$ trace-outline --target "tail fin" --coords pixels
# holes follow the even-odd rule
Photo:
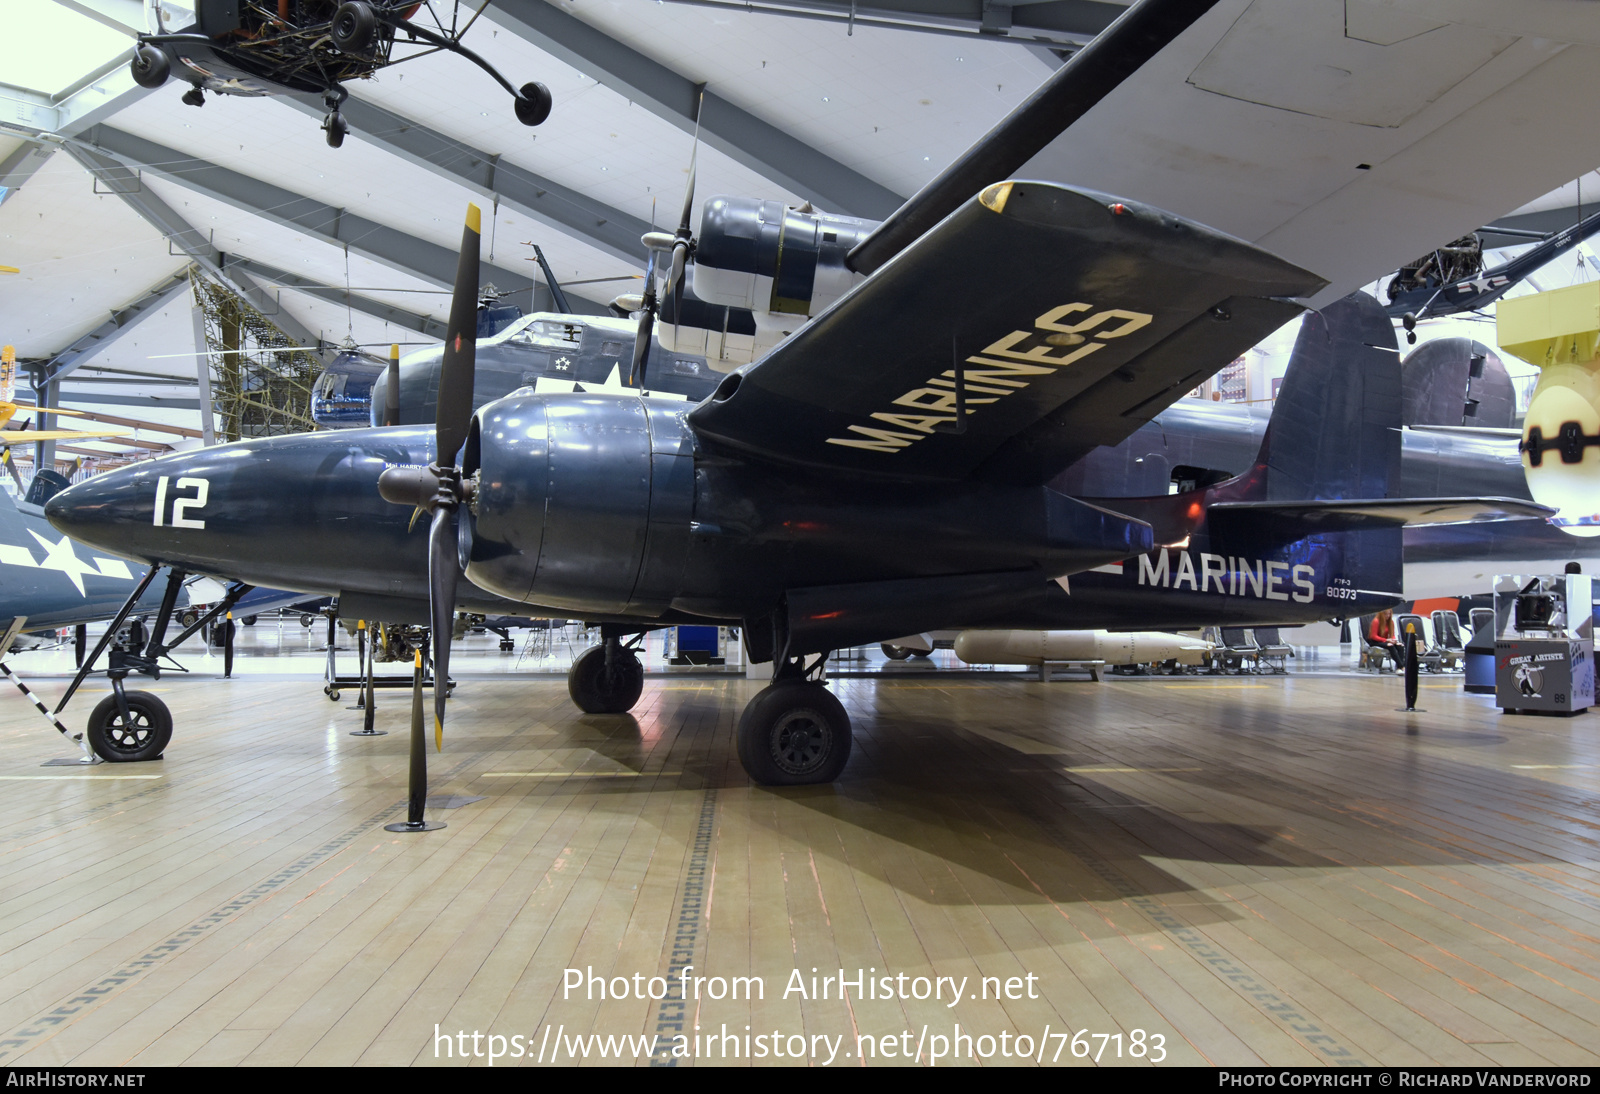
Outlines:
[[[1230,501],[1284,501],[1388,498],[1400,494],[1402,394],[1398,345],[1390,318],[1372,296],[1358,292],[1304,317],[1254,468],[1242,479],[1243,490]]]
[[[1359,291],[1304,319],[1256,461],[1250,472],[1214,489],[1208,504],[1212,520],[1250,533],[1265,542],[1284,542],[1319,533],[1546,516],[1544,508],[1511,498],[1404,498],[1401,480],[1403,394],[1398,347],[1390,319],[1372,297]]]

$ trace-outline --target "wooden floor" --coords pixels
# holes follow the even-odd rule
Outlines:
[[[1148,1064],[1159,1040],[1168,1064],[1595,1064],[1600,1036],[1600,718],[1508,718],[1451,679],[1424,687],[1422,714],[1404,715],[1394,677],[1114,679],[1098,684],[963,675],[835,682],[856,724],[855,754],[837,786],[777,791],[750,786],[735,756],[733,726],[757,682],[651,677],[633,717],[579,715],[559,679],[467,678],[457,694],[443,754],[430,756],[435,793],[483,800],[433,812],[446,830],[395,836],[380,825],[404,817],[406,700],[380,694],[380,739],[351,738],[361,716],[305,679],[162,680],[179,728],[164,761],[80,770],[39,765],[68,751],[9,687],[0,699],[0,1064],[460,1064],[459,1051],[522,1050],[524,1064],[590,1051],[589,1064],[668,1062],[674,1032],[719,1038],[690,1042],[700,1067],[746,1048],[806,1052],[835,1066],[898,1063],[956,1051],[964,1064],[1075,1063],[1072,1036],[1103,1064]],[[568,967],[662,990],[686,963],[705,978],[761,977],[764,999],[679,999],[563,997]],[[848,975],[966,978],[963,999],[815,998],[784,990],[843,968]],[[657,1053],[599,1040],[593,1034],[658,1036]]]

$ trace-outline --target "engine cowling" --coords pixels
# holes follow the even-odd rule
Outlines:
[[[699,299],[719,305],[750,309],[759,325],[772,316],[815,316],[863,278],[849,270],[844,262],[850,250],[877,226],[875,222],[784,206],[782,202],[719,196],[704,205],[692,276],[693,291]]]
[[[628,395],[512,395],[482,408],[474,419],[464,453],[463,471],[474,487],[460,546],[469,580],[510,599],[595,614],[660,615],[676,593],[688,548],[694,491],[693,437],[683,421],[684,406]]]

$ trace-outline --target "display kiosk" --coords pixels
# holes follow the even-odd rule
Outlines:
[[[1498,629],[1495,645],[1495,699],[1506,714],[1539,713],[1575,715],[1594,704],[1593,596],[1590,576],[1576,572],[1557,576],[1503,575],[1495,579],[1495,616]]]

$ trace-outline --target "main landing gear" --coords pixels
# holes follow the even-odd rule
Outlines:
[[[575,704],[586,713],[624,713],[633,707],[642,693],[644,670],[636,652],[644,634],[636,634],[625,646],[620,634],[602,626],[602,644],[587,650],[576,658],[569,673],[569,693]]]
[[[819,679],[828,654],[791,657],[785,654],[776,657],[774,680],[746,705],[736,734],[739,759],[754,782],[770,786],[824,784],[838,779],[848,761],[852,743],[851,723],[843,706]],[[642,693],[644,669],[636,652],[644,635],[636,634],[624,644],[623,630],[602,626],[602,645],[588,649],[575,660],[569,674],[569,692],[575,704],[586,713],[624,713],[633,707]]]
[[[843,706],[820,680],[827,653],[812,657],[778,657],[773,683],[758,693],[744,708],[737,731],[737,748],[741,763],[754,781],[764,785],[809,785],[836,781],[847,763],[852,745],[851,723]]]

